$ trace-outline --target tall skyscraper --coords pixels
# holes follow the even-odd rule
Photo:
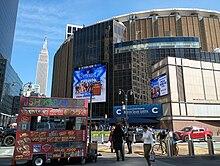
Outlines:
[[[19,97],[20,90],[22,87],[22,82],[18,75],[11,65],[11,59],[13,44],[15,28],[18,8],[18,0],[0,0],[0,126],[6,126],[11,120],[12,115],[16,113],[18,110],[18,104],[16,109],[15,98],[16,96],[19,102]]]
[[[36,76],[36,84],[40,85],[40,94],[42,94],[46,95],[47,86],[48,76],[48,71],[49,63],[48,65],[49,60],[47,46],[47,38],[45,37],[42,50],[40,52],[38,59],[37,69]]]
[[[0,52],[4,58],[6,58],[8,61],[9,63],[11,60],[11,56],[13,44],[15,28],[17,15],[18,5],[18,0],[1,0],[0,3],[0,24],[1,28],[0,33]]]

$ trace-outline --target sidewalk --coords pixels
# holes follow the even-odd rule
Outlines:
[[[184,165],[193,166],[219,166],[220,164],[220,156],[218,155],[214,155],[216,156],[208,156],[190,157],[186,157],[188,156],[182,157],[156,157],[156,161],[154,162],[152,162],[152,166],[186,166]],[[143,156],[142,156],[135,154],[126,154],[125,157],[125,161],[116,161],[116,157],[114,153],[110,153],[104,152],[101,157],[98,157],[97,163],[88,163],[88,166],[93,166],[97,165],[102,166],[145,166],[148,164],[147,163]]]
[[[207,155],[203,155],[192,157],[186,155],[184,156],[180,156],[170,157],[164,156],[162,157],[156,156],[156,161],[152,162],[152,166],[183,166],[187,165],[192,166],[219,166],[220,164],[220,155],[209,156]],[[143,153],[141,153],[125,154],[125,161],[121,161],[117,162],[115,153],[111,153],[109,148],[102,144],[103,145],[99,145],[100,152],[103,156],[98,157],[97,163],[88,163],[88,166],[98,166],[96,165],[105,166],[147,166],[147,163],[144,157],[143,158]]]
[[[97,163],[88,163],[89,166],[97,165],[102,166],[146,166],[147,164],[146,160],[143,157],[136,154],[125,154],[125,161],[116,161],[116,157],[115,153],[105,153],[107,152],[101,154],[103,155],[100,157],[98,157]],[[174,166],[172,165],[167,163],[159,160],[154,161],[156,162],[152,162],[152,165],[155,166]]]

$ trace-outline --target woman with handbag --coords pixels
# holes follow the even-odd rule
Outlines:
[[[144,148],[144,157],[146,158],[148,165],[148,166],[152,166],[151,163],[150,158],[150,154],[153,141],[152,133],[149,131],[148,132],[148,128],[147,126],[143,126],[143,134],[142,138],[144,145],[143,144]]]

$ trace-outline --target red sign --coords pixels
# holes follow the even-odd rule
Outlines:
[[[82,108],[80,109],[76,108],[76,109],[67,108],[51,109],[53,108],[49,109],[48,108],[44,109],[32,109],[24,108],[26,109],[22,109],[19,111],[19,115],[20,114],[28,116],[87,116],[88,114],[88,112],[86,108]]]

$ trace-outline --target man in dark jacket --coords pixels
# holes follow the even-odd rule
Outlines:
[[[124,138],[124,134],[123,130],[122,130],[120,125],[116,125],[116,127],[114,131],[113,130],[113,134],[112,138],[113,136],[114,148],[116,153],[117,159],[118,162],[119,160],[119,156],[118,151],[120,150],[121,155],[122,159],[123,162],[124,160],[124,153],[122,147],[123,142]]]

